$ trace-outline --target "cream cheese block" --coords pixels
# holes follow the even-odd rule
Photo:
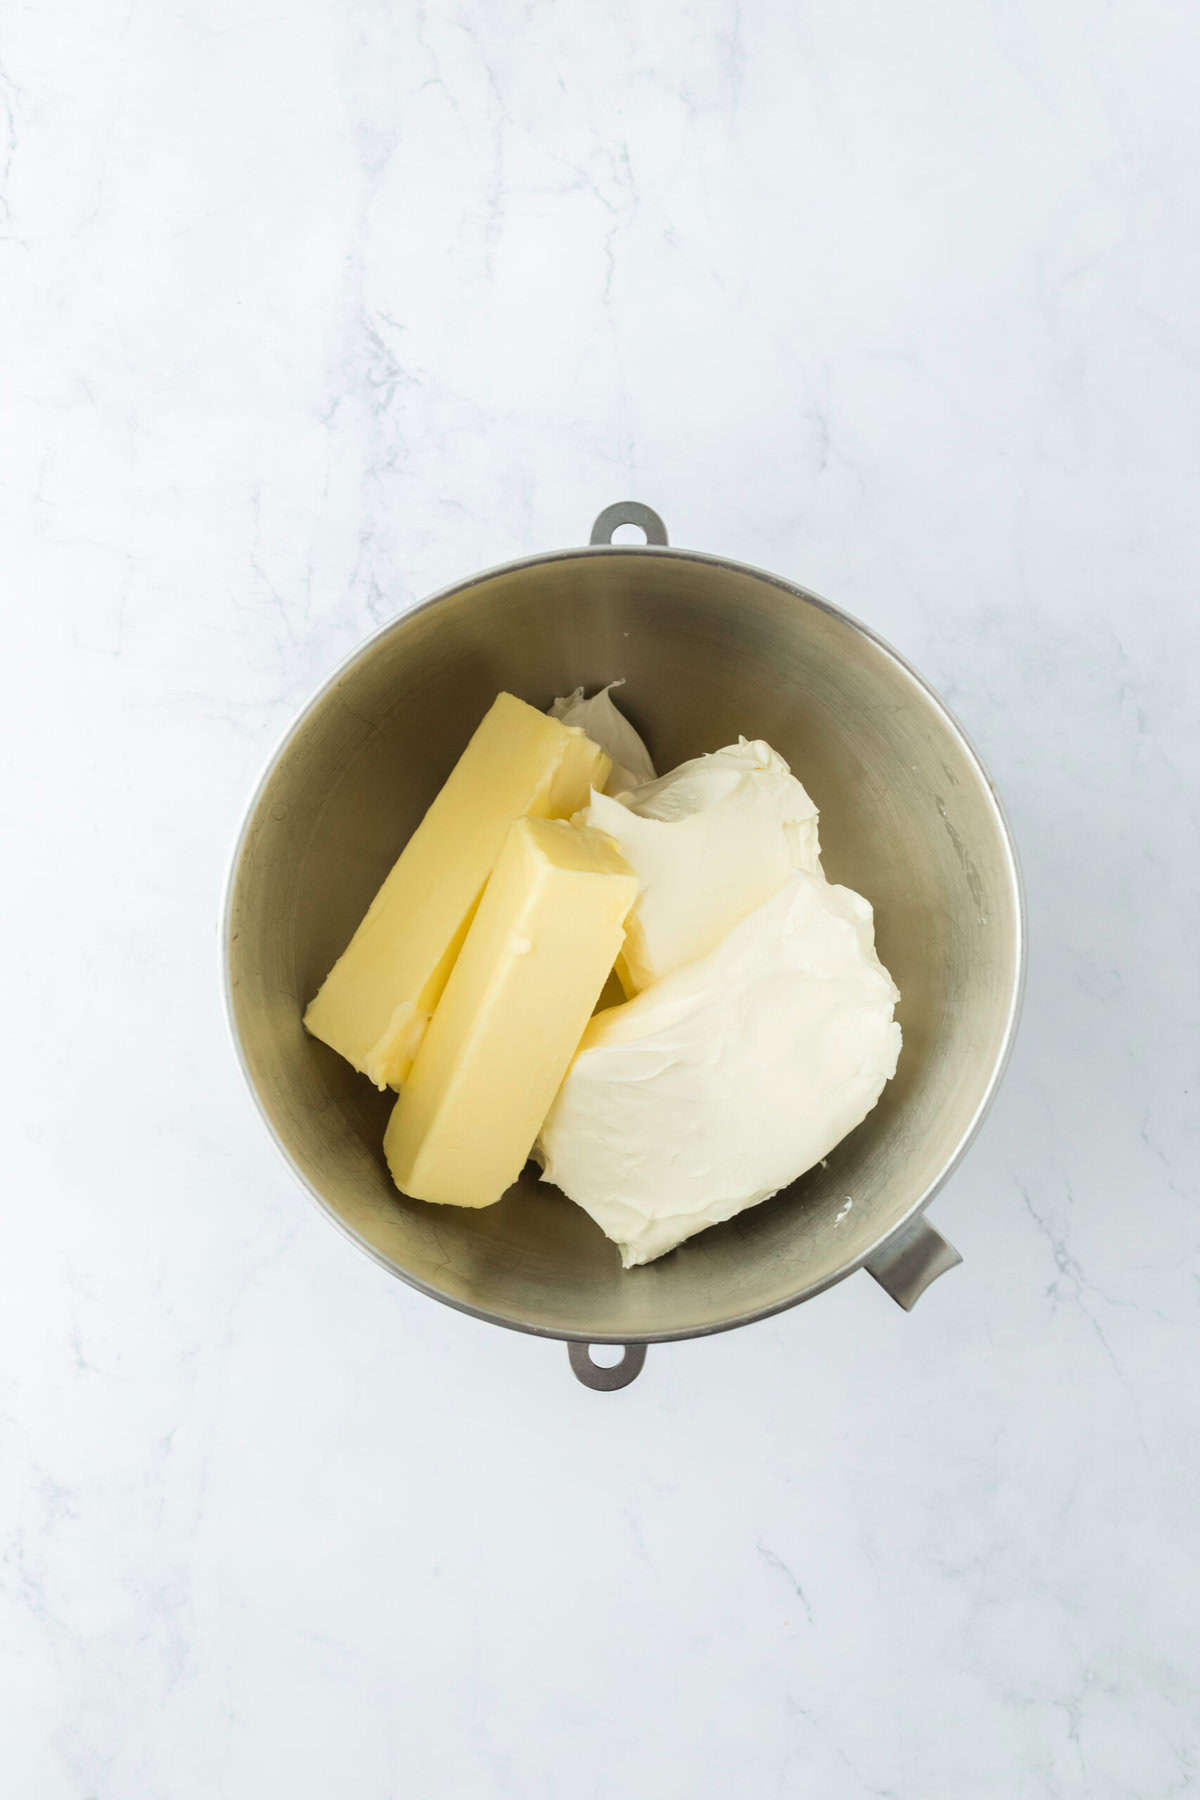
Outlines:
[[[899,993],[875,953],[872,907],[856,893],[801,871],[738,925],[713,952],[673,973],[626,1004],[593,1017],[541,1131],[538,1152],[546,1179],[555,1183],[618,1244],[626,1268],[650,1261],[702,1230],[770,1197],[820,1161],[871,1110],[896,1066],[902,1035],[892,1015]]]
[[[641,889],[617,972],[629,997],[713,949],[731,928],[781,888],[795,871],[820,873],[817,808],[786,762],[763,741],[742,741],[684,764],[663,777],[617,797],[594,793],[585,815],[587,823],[610,834],[638,876]]]
[[[524,818],[512,826],[451,975],[392,1112],[383,1147],[396,1186],[416,1200],[478,1208],[495,1203],[520,1174],[621,945],[625,918],[636,895],[637,881],[609,840],[597,832],[562,822]]]
[[[382,1088],[401,1085],[459,952],[478,901],[512,823],[523,815],[565,818],[586,805],[592,788],[604,785],[612,761],[581,729],[558,722],[510,694],[501,692],[474,733],[460,759],[376,895],[354,935],[305,1013],[304,1025]]]

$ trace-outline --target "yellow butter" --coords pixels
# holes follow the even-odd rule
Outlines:
[[[451,976],[390,1119],[383,1146],[396,1186],[415,1199],[472,1207],[490,1206],[518,1179],[623,941],[623,923],[638,894],[637,880],[609,838],[588,828],[526,817],[512,827]]]
[[[478,900],[513,821],[524,814],[565,819],[588,802],[591,786],[603,787],[611,761],[582,731],[566,727],[512,695],[501,692],[480,724],[451,774],[385,880],[349,944],[305,1013],[305,1026],[381,1087],[401,1085],[460,950]]]

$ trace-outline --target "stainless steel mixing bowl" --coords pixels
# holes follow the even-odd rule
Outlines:
[[[658,516],[633,502],[611,507],[598,519],[591,545],[514,562],[460,583],[388,626],[350,659],[302,714],[270,766],[248,812],[231,871],[224,942],[229,1013],[236,1045],[263,1117],[292,1168],[332,1219],[381,1263],[422,1292],[497,1324],[568,1341],[575,1372],[592,1386],[622,1386],[641,1369],[646,1344],[740,1326],[812,1297],[864,1264],[905,1307],[958,1256],[920,1215],[972,1139],[1003,1070],[1018,1016],[1024,957],[1023,909],[1015,853],[997,798],[963,733],[919,677],[867,629],[793,583],[720,557],[669,548]],[[783,1194],[643,1268],[624,1273],[615,1249],[584,1214],[528,1171],[497,1206],[477,1212],[412,1203],[394,1191],[380,1149],[390,1101],[302,1028],[301,1013],[497,691],[508,688],[540,707],[582,683],[590,689],[621,676],[620,699],[663,769],[745,735],[765,738],[792,763],[820,808],[825,869],[875,903],[879,952],[900,986],[904,1045],[897,1074],[870,1117],[820,1166]],[[599,1368],[586,1347],[603,1342],[627,1346],[617,1368]],[[613,530],[630,521],[645,529],[647,545],[612,545]]]

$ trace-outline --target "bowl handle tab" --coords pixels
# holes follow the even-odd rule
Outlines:
[[[908,1312],[934,1279],[962,1262],[962,1257],[923,1216],[918,1216],[893,1236],[866,1261],[866,1269],[894,1300]]]
[[[591,1357],[591,1345],[579,1342],[570,1342],[567,1347],[571,1369],[582,1384],[597,1391],[614,1391],[630,1384],[642,1370],[646,1356],[646,1346],[642,1344],[627,1344],[621,1347],[624,1353],[620,1362],[610,1366],[597,1364]]]
[[[662,519],[653,509],[637,501],[629,500],[610,504],[597,517],[591,531],[590,544],[595,545],[610,545],[615,531],[623,525],[632,525],[644,530],[647,545],[664,546],[668,544],[667,532]]]

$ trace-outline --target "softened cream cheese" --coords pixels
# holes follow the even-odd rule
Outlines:
[[[745,740],[685,763],[668,774],[620,796],[594,794],[582,819],[613,838],[640,881],[640,895],[629,920],[617,974],[630,997],[713,949],[734,926],[783,887],[794,872],[819,873],[818,813],[814,804],[785,761],[764,742]],[[585,727],[598,743],[605,740],[588,722]]]
[[[892,1014],[899,993],[875,953],[872,909],[862,897],[813,873],[795,870],[778,892],[750,913],[708,954],[675,970],[630,1001],[594,1016],[542,1129],[538,1148],[545,1176],[579,1204],[619,1247],[625,1267],[647,1263],[707,1227],[767,1199],[818,1162],[869,1113],[896,1067],[902,1036]]]

